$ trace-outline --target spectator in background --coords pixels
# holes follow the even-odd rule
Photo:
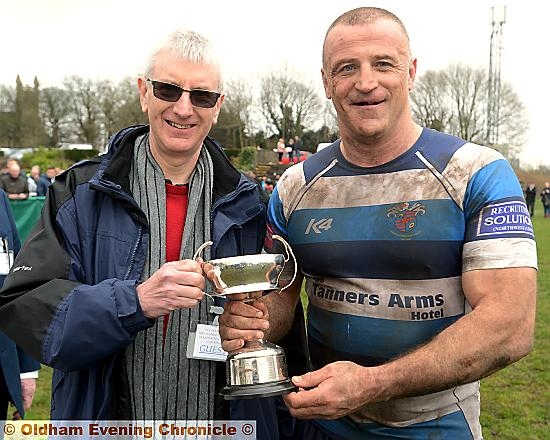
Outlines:
[[[0,188],[4,190],[7,194],[9,199],[27,199],[29,196],[29,192],[28,183],[26,177],[22,175],[20,166],[18,161],[14,160],[8,160],[7,167],[8,173],[0,178]]]
[[[15,405],[16,410],[12,417],[16,419],[24,417],[25,411],[29,409],[32,403],[36,387],[36,380],[40,364],[25,353],[11,340],[4,333],[0,332],[0,438],[2,438],[3,430],[1,426],[3,421],[6,420],[8,406],[10,402]],[[12,265],[14,257],[20,249],[20,241],[9,203],[5,192],[0,189],[0,288],[3,284],[4,280]]]
[[[41,176],[38,182],[37,187],[37,196],[45,196],[49,187],[54,181],[57,174],[57,169],[54,167],[48,167],[45,174]]]
[[[537,191],[536,187],[534,183],[531,183],[526,187],[525,192],[525,198],[527,206],[528,209],[531,217],[533,217],[534,213],[535,199],[536,199]]]
[[[542,191],[541,194],[541,201],[543,205],[544,213],[544,217],[546,218],[550,217],[550,182],[545,182],[545,186]]]
[[[294,144],[294,139],[292,138],[290,138],[285,148],[287,155],[288,155],[289,163],[291,163],[293,162]]]
[[[295,136],[294,139],[293,149],[293,153],[295,160],[296,163],[300,162],[300,157],[302,146],[302,142],[299,136]]]
[[[282,163],[282,159],[286,150],[284,139],[285,138],[279,138],[276,148],[276,151],[278,155],[278,161]]]
[[[33,196],[38,194],[37,193],[37,186],[41,176],[40,175],[40,167],[37,165],[33,165],[30,170],[30,174],[27,178],[27,180],[29,191],[29,195]]]

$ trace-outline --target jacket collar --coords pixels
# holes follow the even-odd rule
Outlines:
[[[120,186],[129,192],[129,176],[133,159],[135,141],[137,137],[147,133],[149,130],[149,125],[140,125],[126,128],[114,135],[109,145],[108,151],[104,156],[98,171],[98,177],[102,180],[108,180]],[[217,142],[210,138],[206,137],[203,144],[210,154],[213,163],[214,173],[214,182],[213,195],[214,199],[225,196],[237,188],[241,179],[245,179],[241,174],[231,163]]]

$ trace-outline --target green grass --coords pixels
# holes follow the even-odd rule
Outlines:
[[[537,240],[539,262],[537,316],[535,348],[529,356],[482,381],[481,390],[481,420],[485,440],[541,440],[550,438],[550,261],[550,219],[544,219],[539,205],[533,221]],[[33,406],[27,415],[27,419],[49,419],[49,402],[51,375],[51,369],[43,366],[38,381],[37,392]]]

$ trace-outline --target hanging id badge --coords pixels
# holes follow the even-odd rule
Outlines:
[[[221,339],[219,333],[219,324],[218,322],[219,316],[223,311],[223,307],[211,306],[209,311],[215,315],[212,323],[207,323],[199,321],[195,321],[191,323],[191,329],[189,336],[186,354],[187,358],[217,361],[225,361],[227,357],[228,353],[224,351],[221,345]]]
[[[0,241],[0,275],[8,275],[9,271],[13,264],[14,260],[14,251],[9,249],[9,244],[7,238],[2,238]]]

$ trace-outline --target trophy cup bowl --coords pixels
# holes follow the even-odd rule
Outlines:
[[[284,351],[278,346],[265,340],[259,339],[245,342],[242,348],[229,354],[226,361],[226,376],[227,384],[220,393],[227,400],[275,396],[296,389],[288,376]],[[250,302],[263,295],[278,289],[283,290],[293,282],[296,276],[296,261],[291,249],[287,242],[275,234],[273,238],[282,242],[289,256],[285,257],[281,254],[260,254],[231,257],[212,260],[206,262],[212,265],[214,276],[213,281],[216,293],[212,296],[229,297],[234,294],[247,294],[243,301]],[[294,260],[294,277],[286,287],[279,287],[279,278],[291,255]],[[213,242],[206,242],[195,252],[195,260],[206,246],[210,246]]]
[[[218,259],[207,262],[212,265],[214,269],[214,277],[213,281],[217,295],[228,295],[240,293],[247,293],[261,291],[270,291],[278,288],[278,279],[284,267],[285,261],[285,257],[280,254],[259,254],[255,255],[248,255]]]

